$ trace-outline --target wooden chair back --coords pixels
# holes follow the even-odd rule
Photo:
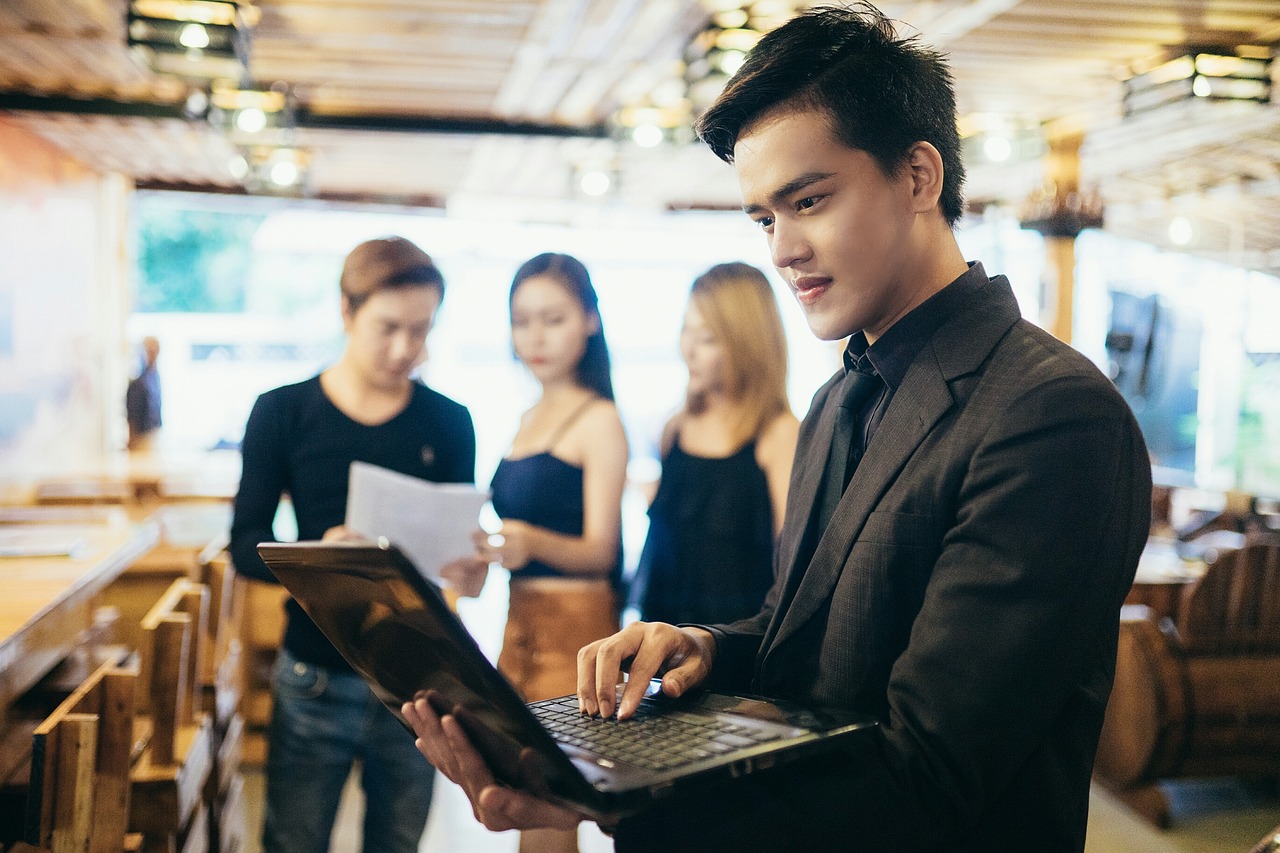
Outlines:
[[[174,762],[175,738],[179,727],[196,722],[201,712],[201,662],[204,658],[209,607],[208,587],[185,578],[177,578],[141,620],[142,638],[140,644],[140,708],[149,713],[152,722],[151,762],[159,766]]]
[[[1188,654],[1233,656],[1280,654],[1280,545],[1256,544],[1227,552],[1215,560],[1202,578],[1184,592],[1178,626],[1181,646]]]
[[[28,794],[25,834],[27,842],[56,853],[118,853],[124,848],[130,805],[130,769],[137,752],[133,722],[138,671],[136,660],[126,665],[110,660],[96,670],[37,727],[33,735],[32,769]]]
[[[232,569],[226,549],[229,537],[221,535],[209,543],[197,557],[200,581],[206,585],[210,593],[209,616],[206,633],[207,649],[201,665],[205,685],[215,683],[218,667],[239,644],[245,590],[243,581]]]
[[[210,616],[206,633],[206,652],[201,668],[206,709],[214,713],[215,727],[225,727],[231,716],[238,711],[246,682],[246,664],[243,652],[243,618],[248,582],[234,571],[226,551],[227,537],[223,536],[209,543],[199,556],[200,578],[210,591]]]

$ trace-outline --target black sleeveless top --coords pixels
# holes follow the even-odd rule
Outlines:
[[[754,440],[730,456],[721,458],[698,457],[680,449],[678,438],[663,460],[660,486],[649,510],[650,526],[631,593],[631,605],[639,607],[643,620],[675,623],[725,623],[757,614],[772,582],[773,519],[766,475],[756,462]]]
[[[504,458],[499,462],[491,481],[491,501],[496,514],[503,519],[518,520],[569,536],[582,536],[584,529],[583,469],[553,455],[552,450],[571,425],[594,400],[587,402],[558,428],[545,451],[514,459]],[[530,560],[526,565],[513,573],[513,580],[534,577],[566,577],[571,575],[541,561]],[[618,556],[608,576],[616,583],[621,575],[621,542]]]
[[[501,460],[494,473],[491,484],[492,502],[495,511],[500,518],[518,520],[566,535],[582,536],[584,523],[583,469],[554,456],[548,451],[520,458]],[[521,577],[565,576],[564,572],[539,561],[531,560],[514,574]]]

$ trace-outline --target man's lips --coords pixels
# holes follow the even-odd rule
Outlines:
[[[808,304],[818,299],[825,293],[832,283],[830,278],[819,276],[804,276],[794,280],[791,285],[799,301],[803,304]]]

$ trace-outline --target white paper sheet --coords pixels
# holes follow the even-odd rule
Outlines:
[[[431,482],[363,462],[353,462],[351,466],[345,526],[353,531],[372,540],[384,538],[401,550],[427,578],[440,585],[440,567],[475,551],[471,536],[479,527],[480,510],[489,499],[488,493],[470,484],[444,484]]]

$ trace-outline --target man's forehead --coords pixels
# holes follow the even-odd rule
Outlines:
[[[792,108],[783,110],[775,109],[763,114],[743,129],[735,145],[733,162],[744,206],[749,212],[752,207],[769,204],[776,195],[797,182],[807,185],[818,175],[831,173],[831,166],[822,164],[824,150],[830,153],[829,143],[839,144],[831,130],[828,116],[821,110]]]
[[[824,132],[835,140],[834,126],[828,111],[822,108],[792,101],[786,101],[763,112],[742,126],[735,143],[735,162],[741,146],[745,143],[749,145],[752,138],[758,137],[763,130],[781,129],[784,133],[791,128],[803,128],[806,133]]]

